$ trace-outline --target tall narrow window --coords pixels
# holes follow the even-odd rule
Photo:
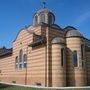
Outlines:
[[[16,56],[15,63],[15,68],[18,68],[19,63],[18,60],[18,56]]]
[[[23,53],[22,48],[19,53],[19,68],[22,68],[23,62]]]
[[[23,53],[22,48],[19,53],[19,62],[22,62],[23,57],[22,59],[22,57]]]
[[[65,65],[64,64],[65,55],[65,51],[63,47],[61,50],[61,66]]]
[[[23,56],[23,67],[26,68],[27,66],[27,55],[25,53]]]
[[[83,63],[84,57],[84,45],[82,43],[81,48],[81,56],[82,62],[82,66],[85,64]]]
[[[77,55],[77,51],[73,51],[72,54],[72,60],[74,67],[77,67],[78,66]]]
[[[81,57],[83,61],[84,51],[84,45],[82,43],[81,48]]]
[[[41,13],[40,22],[44,22],[45,24],[45,16],[46,15],[42,14]]]

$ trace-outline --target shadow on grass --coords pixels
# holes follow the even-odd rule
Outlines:
[[[14,86],[4,84],[0,84],[0,89],[4,89],[9,87],[13,87]]]

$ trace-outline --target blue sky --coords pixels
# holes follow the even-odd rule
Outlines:
[[[0,0],[0,47],[5,46],[9,48],[12,47],[12,42],[15,38],[20,29],[26,26],[27,25],[31,25],[32,23],[33,15],[37,10],[41,9],[43,5],[42,4],[43,1],[46,1],[46,7],[48,8],[55,14],[56,18],[56,24],[57,24],[61,27],[63,28],[69,25],[69,26],[73,26],[77,28],[83,35],[90,39],[90,0]]]

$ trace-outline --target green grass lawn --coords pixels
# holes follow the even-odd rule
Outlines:
[[[4,84],[0,84],[0,90],[90,90],[90,88],[86,89],[77,89],[79,88],[73,89],[40,89],[28,87],[19,86],[9,85]]]
[[[37,89],[28,87],[16,86],[10,85],[0,84],[0,90],[39,90],[41,89]]]

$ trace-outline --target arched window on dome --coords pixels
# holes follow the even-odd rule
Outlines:
[[[48,19],[48,24],[51,24],[49,25],[54,24],[54,18],[52,14],[49,14]]]
[[[72,54],[72,62],[75,68],[76,67],[78,66],[77,54],[77,51],[73,51]]]
[[[45,23],[45,16],[46,15],[42,14],[40,16],[40,22],[43,23],[41,22]]]
[[[38,23],[38,16],[36,15],[34,19],[34,25],[37,25]]]

